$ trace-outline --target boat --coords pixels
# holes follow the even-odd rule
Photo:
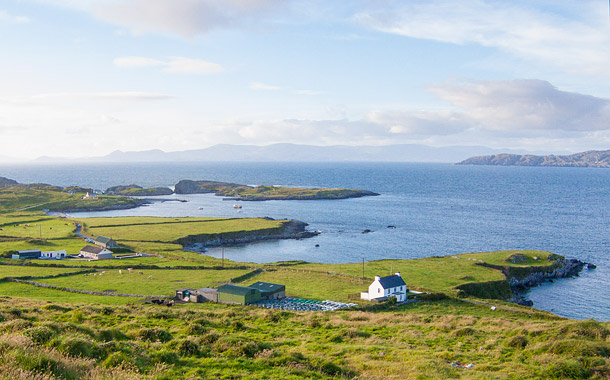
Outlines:
[[[203,207],[199,207],[198,210],[203,210]]]
[[[242,207],[242,206],[238,204],[234,204],[233,207],[233,208],[237,209],[241,209]]]

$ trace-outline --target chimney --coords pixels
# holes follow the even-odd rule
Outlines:
[[[375,276],[375,281],[378,281],[382,278],[378,275]]]
[[[396,272],[395,275],[399,277],[401,277],[401,273],[400,272]]]

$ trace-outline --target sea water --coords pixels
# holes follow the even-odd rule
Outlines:
[[[150,216],[176,216],[267,217],[297,219],[309,223],[309,229],[321,231],[320,235],[311,239],[264,242],[224,249],[225,257],[236,261],[269,262],[284,260],[302,260],[327,263],[355,262],[388,258],[405,259],[483,251],[513,249],[539,249],[597,264],[598,269],[584,270],[578,278],[561,280],[532,289],[528,295],[538,308],[571,318],[610,320],[610,201],[610,169],[473,166],[441,164],[357,163],[177,163],[142,164],[47,165],[35,166],[0,166],[0,175],[25,183],[40,182],[63,186],[77,185],[102,189],[115,185],[137,184],[145,187],[174,185],[181,179],[205,179],[256,185],[353,188],[378,192],[381,196],[339,200],[240,202],[242,209],[232,208],[234,202],[209,194],[160,196],[164,199],[187,200],[183,203],[174,201],[158,202],[137,209],[90,213],[74,213],[78,217],[143,215]],[[220,250],[210,249],[207,254],[219,256]]]

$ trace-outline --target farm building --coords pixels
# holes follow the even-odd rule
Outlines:
[[[80,254],[83,258],[87,258],[91,260],[113,259],[112,252],[106,249],[89,245],[87,245],[80,250]]]
[[[59,251],[43,251],[41,254],[41,258],[44,259],[61,259],[66,258],[67,254],[65,250],[61,250]]]
[[[406,284],[399,273],[394,274],[396,275],[384,276],[386,277],[375,276],[375,279],[369,287],[368,292],[361,292],[361,299],[372,301],[379,301],[387,299],[389,297],[395,297],[398,302],[402,302],[406,300],[407,290]]]
[[[261,298],[261,293],[258,289],[247,287],[243,287],[229,284],[225,284],[218,288],[217,292],[218,296],[218,301],[219,303],[247,305],[260,300]]]
[[[175,298],[182,301],[187,302],[194,302],[198,303],[207,302],[218,302],[218,296],[217,289],[209,288],[194,289],[188,288],[180,289],[175,291]]]
[[[264,282],[259,281],[255,283],[248,286],[250,288],[258,289],[261,294],[261,299],[269,300],[272,299],[282,299],[286,297],[285,292],[285,285],[276,284]]]
[[[41,251],[39,250],[22,250],[11,256],[12,259],[37,259],[41,257]]]
[[[98,237],[94,239],[94,244],[95,244],[103,248],[117,248],[118,246],[117,242],[110,238],[102,236],[98,236]]]

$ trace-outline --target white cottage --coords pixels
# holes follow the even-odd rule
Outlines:
[[[66,250],[61,250],[59,251],[45,251],[41,252],[41,258],[46,259],[62,259],[66,257],[67,255]]]
[[[381,299],[391,297],[395,297],[399,303],[406,300],[407,290],[406,284],[402,278],[400,273],[398,271],[395,275],[385,276],[386,277],[375,276],[375,279],[369,287],[368,292],[361,292],[361,299],[372,301],[370,300]]]

